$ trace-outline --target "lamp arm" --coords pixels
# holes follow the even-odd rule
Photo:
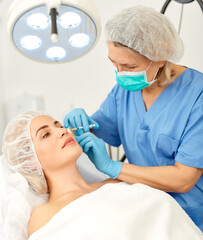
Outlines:
[[[57,21],[57,17],[58,13],[56,8],[51,8],[50,12],[51,20],[51,41],[54,43],[58,42],[58,34]]]
[[[164,14],[169,4],[172,0],[166,0],[161,10],[161,13]],[[183,4],[185,4],[193,2],[195,0],[174,0],[177,2]],[[203,1],[201,0],[196,0],[198,3],[203,13]]]
[[[46,4],[48,8],[49,13],[51,10],[51,9],[55,8],[58,12],[59,10],[59,8],[61,4],[61,0],[46,0]]]

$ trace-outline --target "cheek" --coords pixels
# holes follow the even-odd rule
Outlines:
[[[58,149],[57,149],[55,141],[43,141],[36,145],[35,143],[35,150],[38,158],[43,168],[44,167],[45,167],[47,163],[52,162],[57,157],[58,153]]]
[[[156,71],[154,69],[149,72],[147,72],[147,78],[148,82],[151,82],[153,79],[155,75]]]
[[[72,162],[76,162],[77,160],[81,155],[83,151],[79,144],[78,143],[66,148],[62,149],[61,147],[57,146],[56,145],[55,140],[53,143],[45,144],[41,143],[37,148],[37,150],[36,152],[39,160],[44,170],[53,169],[59,169],[64,167],[67,166],[68,163]]]

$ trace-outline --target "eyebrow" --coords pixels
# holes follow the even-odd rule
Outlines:
[[[49,125],[45,125],[41,127],[36,131],[36,137],[37,135],[40,130],[50,127],[49,126]],[[59,122],[58,121],[54,121],[54,125],[57,125]]]
[[[121,64],[119,65],[127,66],[132,65],[136,65],[136,64],[124,63],[126,64]],[[114,61],[108,56],[108,57],[112,62],[116,62]]]

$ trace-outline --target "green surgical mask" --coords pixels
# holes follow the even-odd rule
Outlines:
[[[150,82],[147,81],[147,76],[146,72],[150,67],[152,63],[152,60],[151,62],[147,68],[146,70],[134,72],[129,72],[125,71],[121,72],[118,72],[117,69],[115,70],[116,74],[116,80],[121,87],[129,91],[139,91],[153,84],[156,80],[155,78],[159,69],[160,68],[158,68],[153,80]]]

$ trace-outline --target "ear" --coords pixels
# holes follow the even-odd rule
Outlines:
[[[158,61],[157,64],[158,67],[161,68],[166,64],[166,61]]]

